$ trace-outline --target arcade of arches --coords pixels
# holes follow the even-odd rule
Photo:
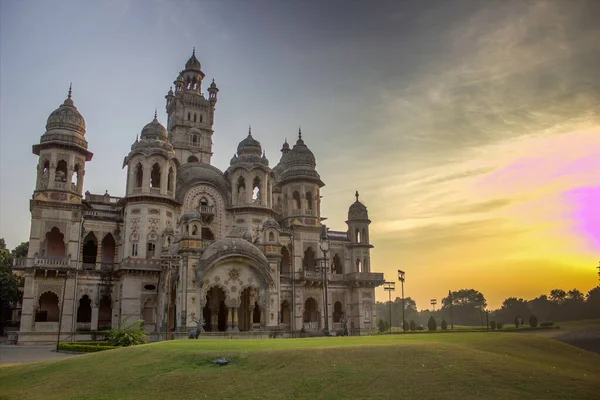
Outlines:
[[[218,286],[213,286],[207,291],[206,298],[206,302],[202,310],[203,322],[203,329],[208,332],[245,331],[259,330],[264,328],[264,310],[259,301],[259,289],[252,287],[245,288],[240,295],[239,307],[228,307],[226,303],[228,302],[227,296],[222,288]]]

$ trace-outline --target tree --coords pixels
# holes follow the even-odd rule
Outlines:
[[[437,324],[435,319],[432,315],[429,319],[428,324],[428,330],[431,331],[436,331],[437,329]]]
[[[550,301],[554,303],[559,305],[563,304],[567,296],[567,294],[564,290],[558,289],[555,289],[551,290],[549,298],[550,298]]]
[[[23,242],[20,244],[11,251],[12,258],[15,259],[25,257],[27,257],[28,252],[29,242]]]
[[[586,314],[585,314],[587,318],[600,318],[600,286],[596,286],[596,287],[592,289],[587,293],[586,298],[585,306]]]
[[[12,274],[12,264],[13,256],[6,248],[6,244],[4,239],[0,237],[0,331],[2,331],[4,323],[7,319],[10,319],[11,309],[21,298],[21,293],[19,289],[19,281],[16,276]]]
[[[490,323],[490,328],[491,330],[495,330],[496,328],[496,321],[492,320]]]
[[[443,321],[442,319],[441,326],[440,324],[442,330],[444,331],[447,330],[447,323],[445,319]]]
[[[382,319],[380,319],[378,323],[378,328],[379,332],[383,333],[384,332],[387,330],[386,325],[387,325],[385,321]]]
[[[529,323],[530,327],[534,328],[538,326],[538,321],[536,317],[532,314],[529,319]]]
[[[409,330],[409,324],[405,319],[403,322],[403,331],[405,332]]]
[[[414,320],[410,320],[409,325],[411,331],[417,330],[416,329],[416,325]]]
[[[458,291],[451,292],[451,296],[446,297],[442,299],[442,310],[444,310],[444,315],[448,315],[449,308],[452,306],[453,320],[455,324],[470,325],[477,325],[481,323],[481,312],[487,305],[486,299],[482,293],[474,289],[462,289]]]

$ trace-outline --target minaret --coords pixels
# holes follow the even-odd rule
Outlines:
[[[201,69],[201,65],[196,57],[194,48],[192,55],[186,63],[185,68],[178,76],[174,83],[175,91],[171,88],[166,97],[166,111],[168,115],[167,128],[169,132],[169,139],[172,144],[178,159],[181,165],[190,162],[200,162],[210,164],[212,153],[212,139],[214,119],[214,112],[217,101],[217,94],[219,90],[213,80],[208,89],[208,100],[202,92],[202,82],[205,76]]]
[[[350,270],[353,272],[370,272],[370,249],[374,247],[369,243],[369,226],[371,222],[369,218],[366,206],[359,201],[359,194],[357,190],[355,194],[356,200],[349,208],[347,221],[349,237],[351,242],[348,246],[351,248],[352,260],[352,266]]]

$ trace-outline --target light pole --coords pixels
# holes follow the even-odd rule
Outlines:
[[[450,312],[451,325],[451,329],[454,330],[453,319],[453,303],[452,294],[450,290],[449,291],[448,296],[449,296]]]
[[[391,292],[396,290],[395,289],[395,282],[384,282],[384,290],[389,292],[389,315],[390,333],[392,330],[392,311]]]
[[[437,303],[437,300],[435,299],[431,299],[430,301],[430,305],[431,304],[433,308],[433,312],[435,313],[435,307]]]
[[[404,296],[404,290],[405,272],[401,270],[398,270],[398,279],[401,283],[402,289],[402,324],[403,332],[405,335],[406,331],[404,328],[405,315]]]
[[[328,288],[327,283],[328,279],[327,274],[327,254],[329,250],[329,243],[327,235],[327,228],[324,224],[322,225],[320,247],[323,254],[323,288],[325,296],[324,311],[325,322],[324,333],[326,337],[330,335],[329,329],[328,312]]]
[[[59,349],[60,339],[62,325],[63,313],[65,297],[67,282],[67,281],[69,277],[70,276],[69,271],[65,271],[63,288],[62,299],[59,316],[58,333],[56,346],[56,350],[58,353]],[[73,333],[73,341],[75,341],[76,340],[75,333]],[[75,298],[74,297],[73,302],[75,302]]]

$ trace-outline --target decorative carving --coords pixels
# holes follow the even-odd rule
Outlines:
[[[170,218],[173,217],[173,213],[170,211],[166,211],[166,216]],[[172,223],[170,221],[169,220],[168,224]]]
[[[150,209],[149,212],[149,214],[155,214],[153,215],[160,214],[160,210],[158,209]]]
[[[134,209],[130,212],[133,214],[139,214],[141,213],[140,209]]]
[[[237,280],[239,278],[240,274],[239,270],[235,268],[231,268],[230,270],[229,268],[229,279],[233,280]]]
[[[41,218],[42,216],[42,209],[37,207],[33,207],[31,212],[32,218]]]

